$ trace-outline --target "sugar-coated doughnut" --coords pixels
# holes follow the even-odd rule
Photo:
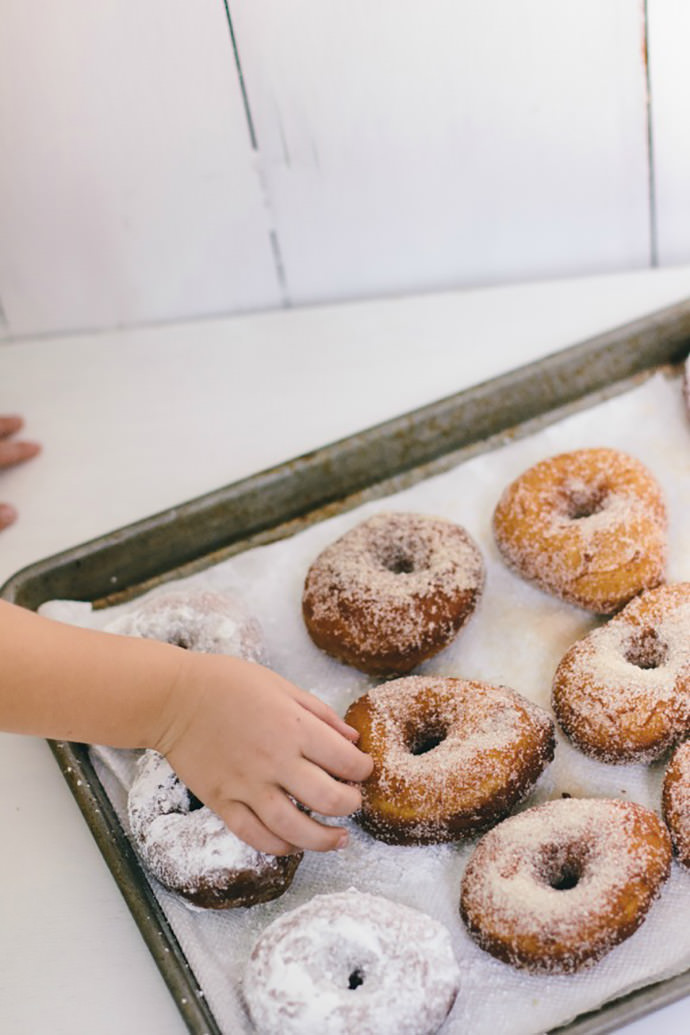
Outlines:
[[[392,844],[423,844],[445,842],[471,836],[503,818],[526,795],[554,754],[554,726],[546,712],[508,688],[455,678],[411,676],[381,684],[358,699],[348,709],[345,720],[361,734],[357,745],[374,759],[372,775],[362,784],[362,807],[355,817],[373,836]]]
[[[667,829],[654,813],[639,804],[617,800],[568,798],[551,801],[510,817],[487,833],[478,843],[465,870],[461,886],[460,913],[470,933],[479,946],[510,965],[537,972],[572,973],[600,959],[639,927],[669,874],[672,851]]]
[[[138,771],[128,794],[128,820],[133,843],[146,869],[162,884],[196,906],[215,909],[248,906],[274,899],[287,890],[302,857],[302,853],[278,857],[258,852],[231,833],[219,817],[196,799],[179,779],[163,756],[149,749],[139,758]]]
[[[652,474],[639,460],[611,448],[592,448],[561,454],[544,460],[531,467],[505,489],[494,512],[493,525],[496,544],[506,563],[523,577],[536,583],[540,588],[594,613],[613,613],[641,591],[663,583],[666,558],[666,509],[662,491]]]
[[[107,631],[130,636],[153,639],[173,644],[200,653],[217,653],[230,655],[257,662],[265,660],[262,631],[258,620],[247,612],[243,604],[234,596],[203,588],[184,589],[165,589],[155,593],[124,612],[107,626]]]
[[[662,809],[664,818],[670,832],[674,848],[679,862],[690,869],[690,740],[686,740],[675,749],[665,772],[662,794]]]
[[[484,586],[484,562],[476,544],[461,526],[427,515],[404,513],[381,513],[363,521],[321,552],[308,570],[303,593],[303,615],[308,632],[316,645],[332,656],[367,673],[377,675],[404,674],[449,645],[475,608]]]
[[[643,593],[628,603],[620,613],[570,647],[559,664],[553,681],[552,700],[555,715],[564,732],[580,750],[607,763],[652,762],[690,731],[690,582],[665,585]]]
[[[446,927],[425,914],[387,899],[352,890],[319,896],[272,922],[264,931],[253,948],[245,973],[244,995],[253,1024],[260,1035],[434,1035],[454,1004],[459,985],[459,971]]]

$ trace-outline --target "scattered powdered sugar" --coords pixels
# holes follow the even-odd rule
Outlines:
[[[446,1016],[458,992],[460,973],[446,928],[421,912],[383,898],[351,889],[344,892],[315,896],[309,903],[284,914],[265,929],[253,949],[246,969],[243,990],[258,1035],[391,1035],[434,1035]]]
[[[188,590],[166,589],[157,591],[125,611],[105,627],[107,631],[123,635],[152,639],[177,645],[199,653],[219,653],[239,657],[249,661],[260,662],[264,660],[264,648],[261,628],[257,619],[248,613],[243,604],[235,597],[206,589]]]

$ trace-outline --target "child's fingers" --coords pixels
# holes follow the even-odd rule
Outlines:
[[[4,529],[15,522],[17,517],[17,512],[15,508],[8,504],[0,503],[0,530]]]
[[[262,852],[275,855],[284,855],[296,852],[295,845],[276,835],[260,820],[250,808],[241,802],[234,801],[223,809],[221,817],[227,826],[235,835],[255,849]]]
[[[266,795],[263,801],[255,803],[257,813],[265,825],[279,837],[296,846],[315,851],[328,851],[344,846],[348,835],[343,828],[330,826],[318,822],[299,809],[281,789],[275,787],[275,792]]]
[[[343,780],[361,782],[371,774],[373,762],[370,756],[362,752],[353,744],[337,734],[333,729],[313,728],[307,729],[307,738],[303,746],[303,753],[306,758],[332,775]]]
[[[0,438],[3,438],[15,433],[21,429],[24,423],[22,417],[18,415],[2,415],[0,418]]]
[[[9,467],[27,460],[33,457],[40,452],[41,447],[38,443],[23,441],[18,441],[0,440],[0,468]]]
[[[349,740],[354,742],[358,739],[359,733],[345,722],[335,711],[317,697],[297,687],[293,687],[293,697],[300,705],[334,729]]]
[[[337,781],[331,777],[320,768],[306,761],[290,775],[285,787],[289,794],[308,808],[323,815],[337,817],[349,816],[361,807],[361,792],[357,787]]]

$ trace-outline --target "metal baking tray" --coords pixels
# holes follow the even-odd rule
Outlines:
[[[31,565],[10,578],[0,590],[4,599],[34,610],[51,598],[82,600],[101,608],[131,598],[160,583],[197,572],[248,548],[289,536],[317,521],[398,490],[544,426],[629,388],[662,366],[680,363],[690,351],[690,303],[689,299],[483,383]],[[82,744],[48,743],[192,1035],[222,1035],[201,989],[135,855]],[[690,993],[690,971],[636,991],[557,1030],[564,1035],[602,1035]]]

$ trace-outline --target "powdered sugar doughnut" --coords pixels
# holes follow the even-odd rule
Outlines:
[[[173,644],[200,653],[217,653],[235,656],[250,661],[260,662],[265,660],[261,627],[256,619],[247,613],[243,605],[235,598],[212,590],[195,588],[164,590],[152,595],[138,606],[122,614],[107,626],[107,631],[130,636],[153,639]]]
[[[250,956],[244,980],[244,993],[251,1018],[259,1035],[431,1035],[437,1031],[453,1005],[459,986],[459,971],[445,927],[423,913],[387,899],[353,890],[317,896],[306,904],[278,918],[261,934]]]
[[[478,547],[463,528],[445,520],[420,514],[380,513],[356,526],[324,550],[316,559],[307,573],[303,596],[303,611],[306,627],[317,646],[338,659],[373,675],[404,674],[448,645],[474,610],[484,585],[484,565]]]
[[[572,646],[563,657],[555,674],[552,691],[552,702],[556,717],[567,736],[585,753],[607,762],[651,762],[690,732],[690,583],[678,583],[650,590],[631,601],[619,614]]]
[[[613,613],[640,591],[663,583],[666,558],[666,510],[662,492],[654,477],[640,461],[613,449],[584,449],[546,459],[529,469],[505,489],[494,512],[493,527],[497,545],[506,563],[522,576],[567,601],[597,613]]]
[[[347,711],[346,721],[361,733],[357,746],[372,757],[374,766],[371,776],[362,784],[362,808],[355,818],[374,836],[391,844],[422,844],[444,842],[470,836],[503,818],[526,795],[554,754],[554,729],[550,716],[509,688],[460,679],[412,676],[382,684],[356,700]]]
[[[461,887],[460,913],[472,936],[482,948],[507,963],[533,971],[571,973],[593,963],[635,932],[643,921],[670,872],[671,845],[667,830],[654,813],[638,804],[615,800],[570,798],[546,802],[507,819],[481,838],[466,868]]]
[[[276,898],[288,889],[303,854],[277,857],[258,852],[231,833],[219,817],[195,798],[178,778],[165,758],[153,750],[147,750],[140,759],[138,771],[128,795],[128,816],[131,835],[136,849],[148,871],[167,888],[199,907],[218,909],[251,905]]]
[[[670,831],[673,843],[679,862],[690,869],[690,741],[685,741],[676,748],[666,770],[663,784],[662,799],[662,810],[665,821]]]

